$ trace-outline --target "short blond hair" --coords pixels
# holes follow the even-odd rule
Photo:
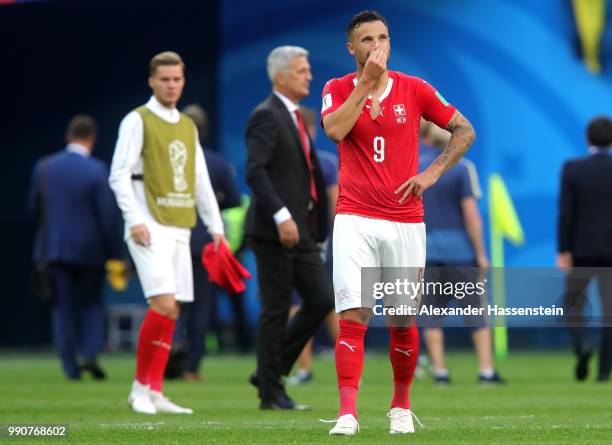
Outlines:
[[[178,53],[170,51],[166,51],[157,54],[152,58],[149,64],[150,76],[152,76],[156,73],[158,66],[171,66],[180,65],[184,72],[185,68],[185,65],[181,57]]]

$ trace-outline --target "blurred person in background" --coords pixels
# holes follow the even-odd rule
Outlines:
[[[326,188],[329,206],[330,226],[328,238],[321,247],[325,267],[331,279],[333,261],[332,242],[332,232],[338,193],[338,157],[326,150],[316,150]],[[296,373],[287,379],[287,385],[297,385],[311,382],[314,376],[312,370],[313,339],[310,339],[298,359]],[[300,109],[311,141],[315,142],[318,128],[318,120],[313,109],[301,105]],[[335,345],[338,329],[338,317],[332,309],[325,320],[326,327],[332,341]],[[300,309],[300,302],[297,294],[294,290],[293,297],[293,305],[290,310],[291,317]]]
[[[489,267],[489,262],[484,245],[482,221],[477,201],[482,195],[475,166],[464,157],[423,194],[423,202],[425,215],[427,252],[425,275],[425,282],[455,283],[460,282],[475,283],[483,279]],[[494,368],[491,335],[491,330],[486,324],[485,316],[468,316],[465,321],[472,331],[471,335],[478,361],[478,381],[483,384],[499,384],[505,382]],[[444,334],[442,327],[442,317],[421,317],[418,324],[424,328],[425,345],[433,366],[433,381],[438,384],[450,384],[450,375],[445,363]],[[429,122],[422,120],[421,125],[422,146],[419,155],[419,170],[424,171],[440,154],[450,141],[450,133]],[[445,308],[454,300],[460,307],[482,307],[487,305],[478,294],[467,295],[463,298],[457,298],[453,295],[437,294],[423,294],[422,305]]]
[[[581,382],[588,377],[588,365],[593,352],[593,347],[588,337],[587,326],[589,322],[583,315],[587,298],[587,288],[592,278],[597,277],[602,316],[599,355],[598,381],[605,382],[609,381],[612,362],[612,159],[610,152],[612,141],[612,120],[606,116],[599,116],[590,121],[586,130],[586,137],[589,148],[589,155],[581,158],[567,161],[563,167],[561,182],[559,219],[558,224],[558,249],[557,264],[559,268],[567,272],[564,304],[567,324],[577,359],[575,370],[575,378]]]
[[[206,335],[216,315],[216,299],[221,288],[209,281],[207,272],[201,261],[202,248],[213,240],[202,223],[198,221],[191,233],[190,246],[191,250],[194,286],[194,301],[181,304],[181,312],[176,325],[173,347],[166,374],[171,370],[175,377],[179,376],[189,381],[197,381],[201,379],[199,374],[200,362],[206,351]],[[201,144],[204,149],[204,155],[209,176],[220,210],[241,206],[240,194],[236,181],[236,173],[234,167],[224,159],[222,155],[208,148],[204,143],[208,132],[208,114],[199,104],[192,104],[183,108],[182,112],[193,120],[197,128]],[[245,317],[241,295],[229,297],[238,305],[236,325],[238,335],[244,342],[247,335]]]
[[[245,234],[256,258],[261,306],[257,342],[257,372],[250,377],[250,382],[259,389],[260,409],[304,409],[305,406],[295,403],[287,394],[281,378],[289,373],[302,350],[333,306],[333,290],[322,260],[318,244],[327,238],[329,217],[326,192],[317,155],[309,138],[298,103],[308,95],[312,77],[307,51],[301,47],[283,46],[271,51],[266,62],[273,93],[254,109],[247,125],[246,144],[248,149],[247,170],[247,181],[253,192],[245,226]],[[302,301],[300,308],[288,324],[292,288],[296,288]]]
[[[108,169],[103,162],[91,156],[96,139],[96,124],[93,118],[87,115],[78,115],[70,120],[66,133],[67,147],[61,151],[39,160],[34,167],[31,195],[31,204],[38,221],[33,256],[34,261],[39,264],[46,264],[52,305],[52,324],[53,340],[67,379],[79,380],[83,371],[90,372],[94,379],[103,379],[107,376],[96,360],[104,345],[105,319],[102,298],[106,261],[111,258],[120,259],[122,255],[120,216],[112,193],[107,183]],[[80,353],[83,360],[80,364],[77,357]]]
[[[168,51],[155,55],[150,61],[148,82],[153,94],[146,104],[128,113],[121,122],[109,179],[125,221],[125,239],[136,268],[149,308],[139,332],[135,378],[127,401],[135,412],[149,414],[164,413],[191,414],[193,410],[176,405],[163,394],[163,379],[172,343],[175,324],[180,312],[179,302],[193,302],[193,283],[189,233],[197,221],[196,208],[218,249],[219,243],[226,243],[223,225],[195,124],[192,119],[177,110],[176,105],[182,94],[185,82],[185,66],[179,54]]]

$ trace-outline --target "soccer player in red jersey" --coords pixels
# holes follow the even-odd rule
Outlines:
[[[384,283],[388,268],[402,268],[413,282],[420,282],[425,264],[425,229],[423,221],[422,193],[461,158],[475,139],[475,133],[469,121],[430,85],[421,79],[386,69],[390,54],[390,38],[386,19],[375,11],[363,11],[354,16],[348,27],[348,52],[355,57],[357,71],[329,81],[324,87],[322,103],[322,124],[328,136],[339,145],[339,193],[334,230],[334,285],[337,311],[341,320],[335,353],[340,399],[340,414],[330,434],[354,435],[358,430],[356,399],[364,358],[364,338],[374,305],[372,296],[361,293],[361,267],[381,268],[380,277]],[[409,393],[418,355],[418,334],[413,315],[394,315],[388,317],[390,336],[390,357],[394,378],[394,391],[389,414],[391,433],[414,433]],[[426,170],[418,175],[418,133],[421,116],[453,134],[447,147]],[[384,296],[383,307],[408,304],[416,308],[421,295],[396,295]]]

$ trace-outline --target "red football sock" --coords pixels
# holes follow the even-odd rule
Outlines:
[[[140,328],[137,349],[136,380],[140,383],[145,385],[150,383],[149,378],[149,372],[151,363],[153,359],[154,352],[156,348],[153,343],[159,336],[163,322],[163,316],[153,310],[149,309],[144,319]]]
[[[413,378],[419,354],[419,337],[416,322],[410,328],[400,328],[390,327],[390,360],[392,365],[394,377],[394,391],[393,398],[391,402],[391,408],[397,407],[406,409],[410,409],[410,388]]]
[[[356,401],[359,383],[362,372],[364,360],[364,338],[367,330],[367,326],[360,323],[347,320],[340,320],[338,336],[336,341],[335,356],[337,374],[340,399],[340,416],[347,414],[351,414],[357,417],[356,405]]]
[[[171,349],[173,334],[176,321],[168,317],[158,314],[161,319],[161,328],[156,339],[152,341],[154,352],[149,369],[149,382],[151,390],[162,392],[164,375],[169,356]]]

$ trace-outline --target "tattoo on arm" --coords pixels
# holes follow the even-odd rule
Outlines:
[[[360,106],[367,97],[367,93],[366,95],[364,95],[360,98],[359,99],[357,103],[358,106]]]
[[[448,145],[440,155],[433,163],[443,168],[443,172],[445,172],[458,162],[458,161],[466,152],[475,139],[475,132],[470,122],[457,110],[455,114],[445,129],[451,133],[451,137],[449,141]]]
[[[447,125],[445,128],[445,129],[451,133],[453,133],[457,126],[457,119],[455,118],[459,117],[455,115]]]

